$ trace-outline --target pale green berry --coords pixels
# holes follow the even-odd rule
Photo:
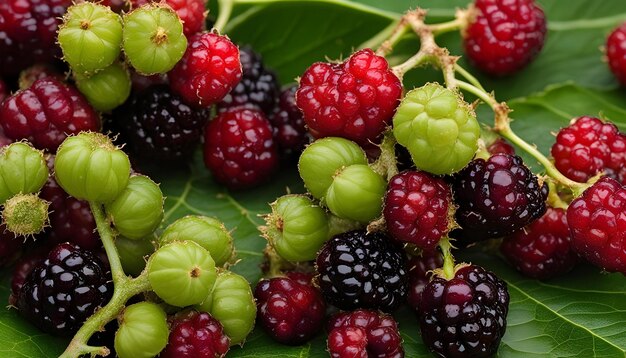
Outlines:
[[[325,196],[324,201],[331,212],[341,218],[352,220],[364,223],[368,222],[380,216],[382,209],[382,205],[386,187],[386,183],[384,179],[367,165],[352,165],[345,168],[336,174]]]
[[[123,358],[149,358],[154,357],[160,353],[168,343],[169,331],[166,314],[160,306],[151,302],[141,302],[126,307],[118,319],[119,327],[115,335],[114,346],[118,357]]]
[[[5,202],[2,214],[3,223],[9,231],[18,236],[29,236],[41,233],[48,224],[49,215],[48,214],[49,202],[39,198],[37,194],[19,194],[14,196]]]
[[[8,199],[17,194],[37,193],[43,186],[48,178],[49,172],[43,153],[25,142],[16,142],[0,148],[0,204],[2,204]]]
[[[86,76],[75,73],[76,86],[94,108],[99,111],[107,112],[123,104],[128,98],[130,94],[132,85],[130,74],[125,66],[119,62],[115,62],[106,68],[90,76]]]
[[[120,236],[116,236],[115,243],[121,263],[125,273],[133,276],[137,276],[145,269],[147,258],[155,251],[154,247],[149,238],[145,238],[140,240],[130,239]]]

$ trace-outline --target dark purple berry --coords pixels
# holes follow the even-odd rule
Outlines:
[[[278,105],[273,113],[269,118],[273,128],[274,136],[276,142],[283,153],[287,155],[294,154],[299,154],[304,148],[305,144],[309,142],[311,138],[306,129],[302,113],[296,105],[295,100],[295,92],[298,87],[292,86],[285,90],[281,93]]]

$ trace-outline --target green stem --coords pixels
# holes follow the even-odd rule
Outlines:
[[[456,17],[455,19],[450,21],[436,24],[431,24],[427,25],[432,32],[435,36],[443,34],[448,32],[460,30],[465,23],[465,19],[461,17]]]
[[[92,355],[97,355],[106,356],[110,353],[107,347],[101,347],[89,346],[87,343],[93,334],[97,331],[101,331],[107,323],[116,318],[122,311],[125,307],[126,302],[132,297],[143,292],[150,290],[151,288],[146,270],[141,275],[134,279],[126,277],[115,286],[113,296],[106,306],[99,309],[83,324],[70,343],[60,358],[76,358],[87,354]]]
[[[89,202],[90,208],[96,222],[97,230],[107,255],[111,269],[114,285],[116,290],[122,281],[127,278],[122,267],[117,249],[114,242],[114,235],[108,222],[101,204],[93,202]]]
[[[454,70],[462,76],[473,85],[483,91],[486,92],[486,91],[475,76],[474,76],[469,72],[457,63],[454,66]]]
[[[396,140],[393,134],[392,130],[387,130],[384,135],[382,143],[379,146],[381,153],[374,163],[370,165],[375,172],[389,180],[398,173],[397,161],[395,154],[395,148]]]
[[[384,56],[391,52],[393,48],[407,31],[408,27],[403,18],[393,22],[378,33],[357,47],[357,48],[362,49],[368,48],[373,49],[377,48],[376,52],[379,55]]]
[[[568,204],[564,201],[563,201],[559,195],[556,184],[551,180],[547,180],[547,184],[549,188],[549,192],[547,200],[548,205],[551,207],[555,208],[559,208],[565,210],[568,208]]]
[[[235,0],[218,0],[219,11],[218,18],[217,18],[213,28],[217,30],[217,31],[221,33],[226,25],[231,16],[234,5]]]
[[[452,247],[450,241],[448,237],[445,237],[440,240],[439,245],[443,255],[444,260],[443,269],[443,273],[444,277],[448,280],[454,278],[454,268],[455,264],[454,259],[451,252]]]
[[[433,56],[424,51],[420,50],[420,51],[402,63],[393,67],[392,68],[392,72],[402,81],[404,74],[410,70],[423,64],[430,62],[433,58]]]

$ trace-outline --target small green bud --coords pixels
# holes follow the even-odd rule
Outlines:
[[[148,302],[141,302],[126,307],[118,319],[119,327],[114,340],[114,347],[119,358],[149,358],[157,356],[165,347],[168,342],[169,331],[166,314],[160,306],[154,303]]]
[[[330,211],[338,217],[365,223],[381,215],[382,208],[382,204],[386,188],[386,182],[382,177],[366,165],[357,164],[349,166],[345,168],[335,175],[334,179],[328,190],[324,200]]]
[[[76,85],[79,90],[87,99],[92,106],[98,111],[107,112],[123,104],[128,98],[130,94],[132,85],[130,74],[124,65],[117,61],[104,69],[90,76],[86,76],[76,73],[75,74]]]
[[[3,222],[8,230],[18,236],[28,236],[40,233],[48,224],[49,219],[48,212],[48,208],[50,203],[40,198],[35,194],[18,194],[5,202],[4,209],[2,213]]]
[[[17,194],[21,194],[35,193],[41,190],[47,179],[49,174],[47,164],[42,152],[34,148],[25,142],[16,142],[7,146],[0,148],[0,205],[8,199]]]

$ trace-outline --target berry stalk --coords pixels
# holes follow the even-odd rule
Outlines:
[[[451,252],[452,246],[448,237],[443,237],[439,242],[439,246],[442,252],[443,256],[444,262],[442,270],[444,277],[448,280],[452,279],[455,275],[454,270],[455,264],[454,259]]]
[[[235,1],[233,0],[218,0],[219,14],[213,27],[213,28],[219,32],[222,32],[227,23],[230,18]]]

